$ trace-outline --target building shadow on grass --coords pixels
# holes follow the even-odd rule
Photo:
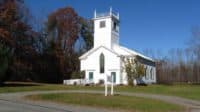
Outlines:
[[[0,86],[1,87],[22,87],[35,86],[40,86],[43,84],[29,82],[4,82],[6,83],[2,83]]]

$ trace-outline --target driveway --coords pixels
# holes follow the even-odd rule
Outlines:
[[[116,112],[116,110],[112,110],[95,108],[84,106],[76,106],[72,105],[60,104],[48,102],[36,101],[32,101],[24,99],[23,97],[29,95],[37,94],[56,93],[88,93],[92,94],[101,93],[103,94],[105,92],[101,91],[92,91],[86,90],[88,91],[82,90],[60,90],[58,91],[40,91],[30,92],[10,93],[0,94],[0,111],[5,112]],[[158,95],[152,94],[137,93],[121,92],[117,92],[114,94],[118,94],[128,96],[134,96],[148,98],[156,99],[160,100],[174,104],[176,104],[187,107],[189,109],[186,111],[191,112],[200,112],[200,102],[198,101],[191,100],[173,96]],[[120,112],[123,110],[118,110],[118,112]]]

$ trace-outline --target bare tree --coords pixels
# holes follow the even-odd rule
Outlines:
[[[126,57],[125,59],[124,57],[124,61],[123,59],[125,66],[125,71],[127,74],[128,81],[128,85],[134,85],[133,81],[139,78],[140,78],[145,75],[145,69],[143,64],[138,61],[137,57]]]

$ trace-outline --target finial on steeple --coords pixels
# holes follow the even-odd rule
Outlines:
[[[110,15],[112,15],[112,5],[110,8]]]
[[[96,18],[96,8],[94,11],[94,18]]]
[[[119,11],[117,14],[118,20],[119,18]]]

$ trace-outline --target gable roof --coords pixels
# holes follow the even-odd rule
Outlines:
[[[142,54],[133,50],[127,48],[122,46],[118,46],[119,48],[129,53],[131,54],[129,55],[133,55],[141,57],[147,60],[155,62],[154,61],[156,60],[153,60],[153,59]],[[122,55],[123,55],[123,54],[122,53]]]
[[[80,60],[83,59],[87,58],[89,55],[101,48],[103,48],[113,53],[114,54],[119,56],[119,54],[113,50],[108,48],[104,46],[98,46],[100,47],[90,49],[90,50],[85,53],[81,56],[79,58]]]
[[[103,48],[118,56],[138,56],[145,59],[150,61],[155,62],[155,60],[153,60],[153,59],[142,54],[138,52],[137,52],[134,50],[129,49],[125,47],[121,46],[115,46],[115,48],[117,47],[119,49],[114,49],[115,50],[111,49],[110,49],[104,46],[98,46],[100,47],[93,48],[88,51],[78,58],[81,60],[86,58],[91,54],[101,48]],[[124,52],[122,52],[118,51],[120,50]]]

